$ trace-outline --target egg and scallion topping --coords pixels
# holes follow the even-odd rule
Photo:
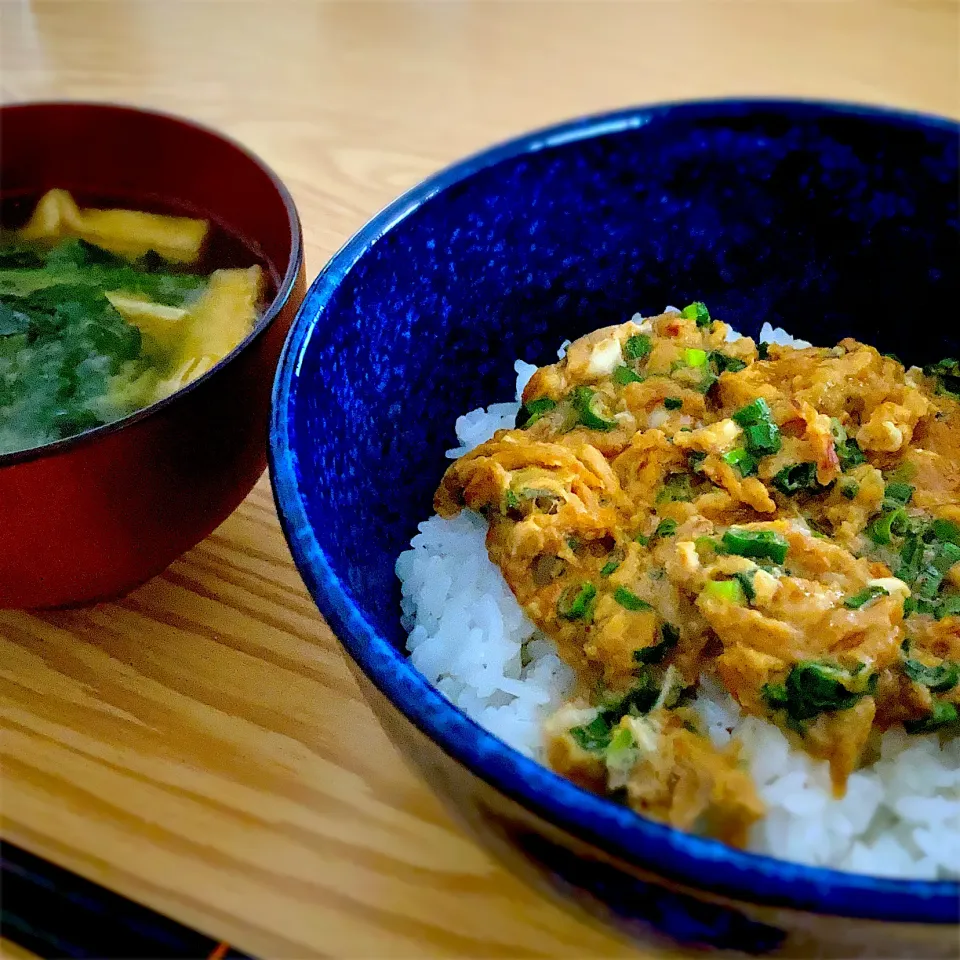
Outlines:
[[[910,734],[957,735],[960,695],[960,364],[951,358],[919,369],[850,338],[831,348],[781,346],[737,338],[699,302],[680,310],[595,331],[572,344],[560,362],[536,370],[526,387],[515,429],[505,429],[449,466],[434,499],[438,514],[450,518],[466,507],[487,519],[487,550],[526,614],[576,674],[576,694],[545,721],[545,755],[554,770],[653,817],[741,844],[765,808],[734,744],[715,746],[691,702],[705,677],[725,688],[744,712],[776,724],[795,745],[828,763],[836,793],[868,758],[879,733],[899,724]]]

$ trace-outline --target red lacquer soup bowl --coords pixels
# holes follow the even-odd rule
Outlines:
[[[226,256],[246,258],[247,263],[215,263],[211,266],[262,264],[269,279],[268,305],[245,340],[199,379],[166,399],[115,422],[42,447],[0,456],[0,607],[50,607],[74,605],[121,595],[159,572],[212,531],[238,506],[265,469],[271,385],[282,344],[305,289],[301,228],[288,190],[259,159],[226,138],[183,119],[123,106],[79,103],[35,103],[0,107],[0,197],[5,225],[16,225],[47,188],[69,189],[82,205],[108,205],[209,218]]]

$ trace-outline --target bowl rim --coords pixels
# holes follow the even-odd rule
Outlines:
[[[53,99],[8,102],[0,105],[0,126],[5,115],[16,111],[55,107],[75,107],[146,116],[178,123],[220,140],[250,161],[264,172],[282,202],[286,212],[291,238],[291,250],[286,270],[279,282],[276,293],[251,330],[236,346],[199,377],[164,398],[114,421],[88,429],[76,435],[38,446],[0,454],[0,470],[11,465],[43,460],[97,441],[158,414],[207,382],[263,335],[288,303],[304,261],[302,227],[298,212],[291,193],[275,171],[255,153],[233,138],[214,128],[174,113],[121,102]]]
[[[825,915],[906,923],[955,924],[960,920],[960,882],[894,879],[799,864],[730,847],[718,841],[691,835],[646,818],[582,789],[513,749],[473,721],[429,683],[404,655],[367,623],[346,582],[338,576],[309,523],[301,489],[298,460],[292,443],[290,411],[303,355],[313,336],[325,334],[325,310],[336,289],[365,253],[390,230],[444,190],[497,163],[567,143],[621,133],[673,115],[691,122],[718,116],[738,117],[756,111],[778,111],[789,117],[864,116],[902,127],[960,134],[960,121],[946,117],[882,106],[814,99],[738,97],[656,103],[579,117],[515,137],[441,169],[383,208],[346,242],[313,281],[288,335],[274,382],[269,455],[273,488],[281,523],[297,567],[317,605],[352,659],[395,708],[453,759],[494,788],[529,811],[632,867],[723,898]]]

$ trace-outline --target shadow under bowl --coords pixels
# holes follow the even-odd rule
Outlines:
[[[265,470],[271,384],[283,342],[305,289],[301,228],[293,201],[284,185],[258,158],[225,137],[183,119],[126,106],[73,102],[20,104],[0,108],[0,135],[3,141],[1,179],[4,216],[23,215],[48,188],[67,188],[84,204],[104,202],[136,209],[206,217],[219,229],[218,235],[246,251],[245,266],[259,261],[271,278],[270,302],[248,337],[206,374],[172,396],[120,420],[46,446],[0,456],[0,606],[33,608],[76,605],[121,595],[165,569],[175,559],[206,536],[235,509]]]
[[[885,879],[790,863],[682,833],[584,791],[507,747],[456,709],[405,658],[395,560],[430,513],[458,414],[514,396],[514,358],[540,364],[555,360],[558,343],[595,328],[702,298],[716,315],[753,337],[765,320],[819,344],[852,335],[918,364],[960,351],[951,312],[960,298],[960,235],[958,231],[958,126],[948,120],[843,104],[771,101],[718,101],[657,106],[579,120],[517,139],[457,164],[416,187],[373,219],[333,258],[309,290],[285,349],[275,387],[271,453],[276,499],[295,560],[311,593],[345,646],[372,704],[393,739],[458,814],[519,871],[537,877],[630,931],[660,930],[685,942],[761,953],[781,948],[800,954],[955,955],[960,894],[958,883]]]

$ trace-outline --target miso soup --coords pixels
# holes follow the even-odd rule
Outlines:
[[[272,279],[252,251],[217,225],[198,218],[117,208],[80,207],[65,190],[50,190],[40,199],[24,223],[0,232],[0,454],[38,447],[119,419],[167,397],[202,375],[246,338],[266,304]]]

